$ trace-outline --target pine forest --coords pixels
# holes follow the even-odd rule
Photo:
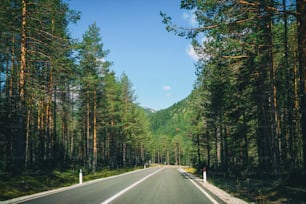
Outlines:
[[[257,173],[278,176],[284,173],[289,174],[299,170],[306,169],[306,138],[305,75],[306,71],[305,60],[306,49],[305,32],[306,21],[305,1],[218,1],[198,1],[182,0],[181,9],[194,10],[198,25],[194,28],[182,28],[175,24],[167,14],[161,13],[168,30],[180,36],[192,39],[194,47],[200,59],[196,65],[197,77],[195,84],[193,106],[196,111],[193,115],[191,133],[194,143],[197,147],[197,164],[217,168],[227,174],[250,174]]]
[[[78,12],[69,10],[68,5],[59,0],[53,1],[46,0],[40,1],[23,0],[19,1],[3,0],[1,4],[0,16],[1,30],[1,95],[0,99],[1,115],[1,139],[0,168],[18,173],[28,169],[66,168],[70,166],[82,167],[94,172],[101,167],[119,168],[125,166],[143,165],[145,158],[145,148],[150,136],[148,122],[144,111],[135,104],[135,97],[129,79],[124,73],[118,78],[110,68],[112,63],[106,60],[108,51],[104,49],[99,29],[94,22],[83,35],[80,41],[72,40],[67,30],[68,23],[75,23],[80,17]]]

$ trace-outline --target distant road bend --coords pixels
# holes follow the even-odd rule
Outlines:
[[[155,204],[171,203],[176,204],[180,203],[185,204],[211,203],[215,204],[218,203],[194,182],[181,173],[175,168],[148,168],[143,170],[138,171],[100,180],[96,182],[90,182],[81,184],[77,187],[71,188],[67,190],[52,194],[51,194],[36,198],[30,198],[27,200],[22,200],[18,203],[44,204],[65,203],[81,204],[88,203],[92,204],[125,203],[141,204],[146,203]]]

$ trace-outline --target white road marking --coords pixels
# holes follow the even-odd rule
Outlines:
[[[116,194],[106,200],[101,203],[102,204],[108,204],[117,198],[125,193],[139,184],[155,174],[161,171],[162,170],[164,169],[162,168],[148,175],[143,178],[132,184],[126,188],[122,190]]]
[[[204,194],[205,194],[206,197],[210,200],[211,200],[211,202],[215,204],[219,204],[216,200],[211,197],[208,193],[191,179],[187,179],[190,181]]]
[[[188,180],[198,188],[213,204],[220,204],[213,198],[202,188],[194,181],[188,176],[187,175]],[[184,170],[178,170],[179,172],[184,173]]]
[[[40,198],[58,193],[77,188],[82,187],[95,183],[112,179],[113,178],[115,178],[135,173],[139,171],[143,171],[143,169],[137,169],[139,170],[132,171],[117,175],[107,177],[93,180],[85,182],[82,183],[84,184],[76,184],[69,186],[56,189],[47,191],[41,192],[35,194],[19,197],[4,201],[0,201],[0,204],[12,204],[24,202]]]

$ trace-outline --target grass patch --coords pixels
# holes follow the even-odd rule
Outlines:
[[[101,178],[112,176],[118,175],[124,173],[131,171],[138,170],[136,169],[141,169],[144,167],[136,167],[134,168],[125,168],[115,169],[111,170],[107,168],[93,174],[85,174],[83,178],[84,181],[88,181]]]
[[[190,167],[184,167],[183,169],[187,172],[192,174],[196,174],[197,170],[196,168]]]
[[[22,173],[21,175],[15,176],[9,173],[5,172],[0,173],[0,201],[2,201],[18,197],[32,194],[57,188],[69,186],[75,184],[79,182],[79,171],[69,170],[62,171],[54,170],[50,172],[40,171],[30,171]],[[121,174],[127,172],[142,168],[140,167],[136,167],[134,168],[126,168],[110,170],[111,169],[104,169],[95,173],[96,174],[83,172],[83,181],[89,181],[95,179]]]
[[[58,187],[62,187],[70,185],[76,183],[78,178],[76,176],[72,171],[60,172],[56,170],[50,172],[43,172],[39,171],[31,172],[24,172],[23,174],[16,176],[6,173],[1,176],[0,185],[0,200],[5,200],[35,193],[53,189]]]

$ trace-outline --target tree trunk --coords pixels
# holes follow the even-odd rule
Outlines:
[[[221,152],[222,154],[221,149],[221,130],[219,129],[220,127],[216,125],[215,128],[215,140],[216,156],[217,166],[219,167],[221,163]]]
[[[52,158],[54,158],[53,145],[54,147],[53,128],[53,113],[52,109],[53,105],[52,101],[53,91],[53,65],[52,61],[47,64],[47,67],[49,67],[49,82],[48,87],[47,106],[48,107],[47,112],[48,116],[47,121],[48,124],[47,124],[48,150],[48,160],[51,161],[50,166],[52,165]],[[55,22],[53,18],[51,21],[51,34],[52,34],[51,38],[53,41],[54,30]],[[53,60],[52,57],[51,60]]]
[[[26,0],[22,0],[22,26],[21,30],[22,34],[21,39],[21,61],[20,65],[19,82],[19,91],[21,103],[24,103],[25,99],[25,78],[26,60],[26,21],[27,9]]]
[[[198,167],[198,168],[202,168],[200,167],[201,161],[201,156],[200,141],[200,134],[198,133],[196,133],[196,137],[197,141],[196,139],[197,147],[197,159],[198,165],[197,163]]]
[[[304,169],[306,172],[306,1],[304,0],[296,0],[297,17],[298,31],[298,44],[299,60],[300,82],[300,89],[301,99],[300,101],[301,119],[302,136],[303,140],[303,151]]]
[[[19,93],[20,101],[19,110],[20,108],[19,115],[20,113],[18,124],[18,134],[16,135],[15,142],[15,159],[14,157],[15,163],[15,171],[18,172],[23,170],[25,166],[25,120],[26,116],[25,95],[25,80],[26,58],[26,23],[27,7],[26,0],[22,0],[22,13],[21,40],[21,56],[19,75]]]
[[[298,66],[295,62],[294,64],[294,69],[293,67],[294,77],[294,96],[293,121],[294,121],[293,126],[293,134],[291,138],[292,142],[292,147],[291,145],[292,153],[292,158],[293,168],[295,169],[297,165],[298,158],[294,155],[297,155],[297,138],[299,126],[299,124],[298,122],[300,118],[299,109],[299,87]],[[297,59],[297,53],[295,53],[295,57],[293,58]]]
[[[286,147],[286,151],[284,155],[286,159],[289,163],[289,173],[292,172],[294,166],[293,165],[293,151],[292,147],[293,141],[293,135],[295,130],[293,129],[294,125],[293,114],[294,109],[293,106],[294,98],[293,93],[294,81],[292,81],[292,76],[294,75],[292,68],[289,63],[289,56],[288,35],[288,24],[287,5],[286,0],[283,0],[282,5],[283,3],[283,8],[284,12],[283,16],[284,24],[284,48],[285,62],[284,67],[287,68],[286,73],[286,78],[285,76],[286,81],[287,93],[284,93],[287,95],[286,100],[286,105],[284,105],[286,110],[285,112],[285,116],[284,123],[287,124],[286,129],[284,145]]]
[[[243,118],[243,129],[244,143],[243,154],[244,152],[243,165],[248,168],[246,169],[249,170],[248,166],[250,166],[249,163],[249,156],[248,152],[249,148],[249,141],[247,133],[247,128],[246,115],[244,111],[242,116]]]
[[[279,175],[280,172],[279,167],[280,169],[279,154],[279,146],[278,148],[279,143],[278,139],[280,135],[280,130],[278,118],[277,102],[277,98],[276,77],[276,72],[273,61],[273,42],[272,37],[273,39],[272,28],[272,20],[270,16],[267,19],[267,38],[268,48],[267,46],[268,51],[267,55],[269,56],[268,61],[268,65],[270,68],[269,77],[270,75],[270,96],[268,96],[273,98],[274,99],[269,101],[271,101],[272,112],[271,117],[271,124],[272,134],[271,132],[272,154],[271,156],[272,160],[272,171],[274,175]]]
[[[89,97],[89,93],[88,96],[86,108],[86,139],[87,137],[86,142],[87,140],[86,145],[87,143],[86,157],[89,169],[90,167],[91,169],[90,148],[90,110]]]
[[[210,144],[209,135],[208,126],[206,129],[206,135],[207,149],[207,167],[210,167]]]
[[[12,32],[12,38],[11,59],[11,63],[10,70],[9,72],[7,68],[6,78],[7,79],[9,79],[9,86],[8,84],[9,89],[7,89],[6,97],[8,105],[7,116],[7,120],[11,125],[14,124],[12,120],[13,117],[12,114],[14,110],[16,112],[15,100],[13,100],[13,90],[15,90],[17,85],[14,80],[16,78],[15,73],[15,57],[16,59],[15,52],[15,32]],[[14,135],[12,130],[12,126],[10,126],[6,128],[7,140],[7,158],[8,156],[7,163],[7,168],[10,169],[13,159],[13,137]],[[6,64],[6,68],[9,64],[9,60],[7,60]]]
[[[94,102],[93,119],[93,171],[95,174],[97,163],[97,127],[96,123],[97,117],[97,112],[96,107],[97,109],[97,103],[96,90],[94,90]]]
[[[126,167],[126,158],[127,152],[126,154],[127,150],[127,145],[125,141],[123,144],[122,151],[122,155],[123,167]]]
[[[29,152],[30,154],[29,149],[29,145],[30,129],[30,111],[29,109],[27,114],[26,129],[26,136],[25,151],[25,168],[28,168],[29,164],[30,155]]]

